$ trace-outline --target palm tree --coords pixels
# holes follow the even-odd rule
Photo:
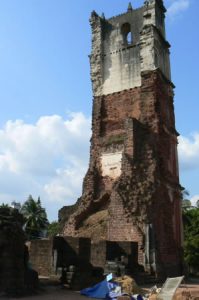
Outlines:
[[[191,202],[187,197],[190,195],[188,190],[184,189],[182,191],[182,211],[185,212],[185,211],[190,209],[192,208],[192,204]]]
[[[25,224],[24,228],[27,235],[29,239],[38,238],[41,234],[44,229],[46,229],[49,223],[47,217],[46,211],[45,210],[41,205],[40,196],[36,202],[31,195],[30,195],[27,200],[23,205],[21,211],[21,212],[24,216],[26,221]]]

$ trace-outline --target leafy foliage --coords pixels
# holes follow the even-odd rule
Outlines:
[[[125,142],[124,141],[124,135],[120,134],[117,135],[111,136],[110,136],[106,142],[106,146],[116,143],[116,144],[121,143]]]
[[[190,266],[195,266],[193,267],[199,269],[199,208],[191,208],[193,209],[185,210],[183,211],[184,231],[184,239],[185,237],[184,248],[185,260],[188,264]]]
[[[191,207],[192,205],[190,200],[186,199],[183,199],[182,202],[182,206],[183,210],[186,209],[192,208]]]
[[[53,237],[57,235],[58,233],[59,235],[60,229],[60,223],[56,221],[54,221],[48,225],[48,230],[47,228],[48,236],[49,237]]]
[[[24,224],[25,220],[22,214],[19,213],[18,210],[15,209],[6,204],[6,205],[4,204],[0,205],[0,227],[3,226],[13,226],[14,223],[15,228],[17,223],[20,228]]]
[[[47,217],[47,215],[45,209],[41,206],[41,202],[39,197],[37,201],[33,199],[31,195],[30,195],[27,200],[23,205],[21,211],[25,218],[25,231],[29,239],[37,238],[40,237],[43,230],[46,229],[49,223]]]
[[[0,208],[9,208],[9,205],[4,203],[3,202],[0,206]]]

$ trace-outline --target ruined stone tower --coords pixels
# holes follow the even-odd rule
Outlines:
[[[152,270],[157,273],[176,274],[180,272],[181,256],[181,188],[179,184],[179,177],[177,151],[177,138],[178,134],[175,128],[175,123],[173,101],[173,86],[170,73],[169,44],[166,39],[165,32],[165,8],[162,0],[150,0],[144,2],[143,7],[134,10],[130,4],[126,13],[107,19],[93,11],[90,20],[92,30],[92,50],[90,58],[93,95],[92,132],[89,167],[83,183],[83,194],[75,206],[64,210],[67,218],[63,232],[66,236],[83,237],[88,237],[93,240],[122,241],[135,242],[138,247],[138,262],[148,270]]]

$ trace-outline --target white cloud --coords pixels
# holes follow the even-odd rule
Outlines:
[[[191,137],[186,137],[180,136],[178,140],[179,142],[178,149],[180,165],[181,170],[187,170],[199,168],[199,133],[195,133],[190,136]]]
[[[0,131],[0,203],[6,202],[10,202],[14,200],[24,202],[30,193],[35,197],[40,195],[45,207],[50,209],[55,214],[51,217],[55,218],[57,214],[57,210],[63,206],[76,201],[77,197],[81,194],[82,180],[88,166],[90,127],[91,119],[87,118],[81,113],[71,113],[65,121],[61,116],[56,115],[50,116],[43,116],[34,124],[28,124],[21,120],[12,121],[8,121]]]
[[[199,195],[194,195],[193,198],[192,196],[190,200],[193,206],[196,206],[196,204],[199,199]]]
[[[24,202],[30,193],[36,198],[40,195],[43,204],[51,214],[49,217],[55,219],[57,215],[57,211],[64,205],[69,205],[75,202],[81,194],[82,184],[83,178],[88,167],[89,145],[89,140],[91,132],[90,127],[91,119],[87,118],[81,113],[72,113],[65,119],[57,115],[47,116],[43,116],[34,124],[28,124],[21,120],[12,121],[8,121],[0,131],[0,203],[16,201]],[[193,169],[199,167],[199,133],[196,133],[189,137],[180,136],[178,148],[181,170]]]
[[[190,0],[172,0],[172,1],[167,9],[167,15],[172,18],[176,17],[175,16],[179,15],[183,12],[189,8],[190,4]]]

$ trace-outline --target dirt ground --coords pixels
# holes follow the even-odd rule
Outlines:
[[[199,284],[182,284],[179,289],[177,289],[176,293],[173,299],[174,300],[199,300]]]
[[[69,291],[71,290],[61,288],[60,286],[48,286],[44,288],[37,294],[36,295],[32,295],[20,298],[14,298],[4,297],[0,297],[0,300],[41,300],[82,300],[91,299],[93,298],[88,298],[83,296],[78,293],[80,292]]]
[[[63,288],[59,285],[51,285],[46,284],[42,285],[40,290],[37,294],[19,298],[0,297],[0,300],[41,300],[86,300],[90,299],[91,300],[95,298],[89,298],[81,295],[79,294],[81,293],[72,291],[66,288]],[[190,299],[195,300],[199,300],[199,280],[191,282],[193,281],[184,284],[183,283],[177,291],[174,297],[174,300],[185,300]],[[148,290],[149,290],[151,286],[145,286],[147,287],[142,287],[143,289]],[[155,296],[154,298],[151,299],[155,299]]]

